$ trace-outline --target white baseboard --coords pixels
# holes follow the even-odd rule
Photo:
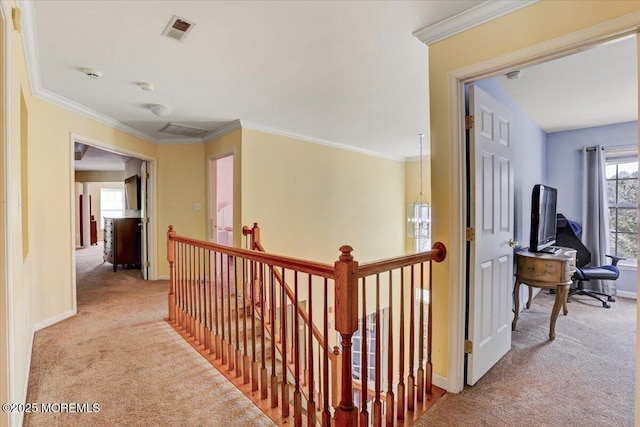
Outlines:
[[[437,374],[433,374],[432,381],[433,385],[448,391],[447,389],[448,387],[448,379],[445,377]]]
[[[168,280],[170,279],[169,275],[159,275],[158,278],[158,280]]]
[[[33,330],[34,333],[42,329],[52,325],[73,316],[75,314],[74,310],[69,310],[51,318],[38,323],[34,325]]]
[[[637,301],[637,293],[624,291],[617,290],[616,292],[616,296],[619,296],[625,298],[636,299]]]

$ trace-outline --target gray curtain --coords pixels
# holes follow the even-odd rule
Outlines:
[[[609,226],[609,216],[606,190],[605,159],[604,147],[598,144],[595,148],[591,147],[582,149],[584,178],[583,193],[582,225],[583,229],[581,239],[583,243],[592,254],[590,266],[597,266],[609,263],[605,255],[610,253]],[[615,281],[592,280],[584,283],[586,287],[598,292],[602,292],[612,296],[616,294]]]

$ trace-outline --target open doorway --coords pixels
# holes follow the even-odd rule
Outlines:
[[[234,158],[233,153],[222,157],[209,159],[209,187],[210,191],[209,198],[209,220],[210,240],[216,243],[229,246],[233,246],[234,240],[234,230],[233,226],[234,214],[234,201],[233,194],[234,182],[233,178],[234,172]]]
[[[79,274],[86,275],[96,268],[111,268],[114,274],[126,272],[140,278],[155,280],[157,276],[157,267],[154,262],[156,255],[156,238],[150,225],[155,224],[155,175],[155,159],[139,153],[129,152],[72,134],[71,142],[72,146],[72,230],[77,249],[72,255],[74,274],[73,292],[74,298],[74,311],[77,311],[77,287]]]
[[[524,131],[517,135],[518,131],[514,130],[514,140],[526,141],[530,145],[528,150],[520,148],[520,152],[516,157],[516,161],[520,160],[520,166],[516,165],[515,171],[516,191],[514,211],[515,215],[515,239],[521,242],[519,247],[527,246],[529,228],[530,226],[528,213],[530,212],[531,190],[533,184],[540,182],[547,182],[551,179],[550,185],[556,184],[556,186],[566,186],[574,179],[575,173],[570,176],[569,171],[576,171],[579,169],[569,166],[567,162],[571,154],[575,154],[576,148],[572,147],[564,152],[560,152],[543,155],[541,149],[546,147],[547,135],[552,134],[554,130],[542,129],[538,129],[537,134],[532,137],[527,137]],[[506,81],[507,77],[503,75],[508,71],[513,71],[512,67],[508,69],[506,65],[503,71],[489,70],[481,70],[480,64],[477,69],[472,71],[477,75],[486,73],[484,77],[490,78],[489,84],[476,78],[466,80],[461,75],[457,82],[461,85],[473,83],[481,86],[485,89],[504,89],[505,85],[501,85],[495,80],[502,79]],[[637,68],[637,49],[634,36],[630,48],[631,54],[617,54],[629,62],[626,66],[632,70],[633,79],[637,81]],[[595,40],[590,43],[584,54],[593,54],[600,49],[613,48],[619,48],[631,39],[628,38],[621,41],[614,42],[607,40],[605,44],[600,44]],[[547,62],[543,62],[547,59],[558,55],[556,54],[547,53],[545,58],[538,57],[536,58],[523,58],[522,63],[532,64],[535,63],[541,64],[535,67],[541,67],[547,65],[552,65],[557,61]],[[462,316],[462,321],[461,325],[468,330],[472,321],[468,312],[461,310]],[[627,87],[626,96],[632,97],[631,103],[637,106],[637,90],[632,89],[635,85]],[[460,373],[465,372],[467,355],[466,357],[462,351],[457,356],[460,369]],[[568,186],[564,191],[567,195],[565,202],[570,194],[581,194],[583,191],[574,189],[570,190]],[[458,101],[458,111],[460,123],[462,127],[462,111],[464,111],[464,106]],[[467,207],[468,216],[477,206],[478,200],[476,200],[476,205],[471,207],[469,202],[461,204]],[[524,66],[519,69],[521,69],[523,78],[516,83],[521,84],[529,69]],[[462,295],[465,295],[465,301],[469,299],[473,289],[462,291]],[[550,166],[554,160],[562,161],[565,165],[563,168],[556,165]],[[636,123],[632,126],[637,130],[637,109],[633,114],[632,120]],[[512,100],[511,105],[522,110],[523,105]],[[574,205],[560,206],[559,209],[566,210],[564,209],[572,210]],[[468,273],[473,281],[475,272],[469,267]],[[572,79],[576,78],[575,70],[568,69]],[[556,69],[555,74],[548,78],[557,78],[561,81]],[[611,80],[617,80],[615,74],[610,74],[608,78]],[[589,85],[583,85],[583,91],[591,90]],[[634,271],[633,283],[637,282],[637,272]],[[557,60],[564,61],[571,57],[565,56]],[[636,148],[637,154],[637,136],[635,141],[631,141]],[[541,87],[539,83],[535,86],[539,93]],[[557,133],[567,131],[568,128],[561,130],[556,129]],[[473,194],[473,189],[467,188],[467,193]],[[592,124],[584,126],[587,127],[599,126],[596,124]],[[475,351],[476,342],[470,344]],[[555,102],[547,97],[545,100],[552,103]],[[624,118],[618,121],[625,123],[627,119]],[[558,46],[559,51],[565,48],[563,46]],[[461,173],[465,173],[465,180],[467,175],[461,167]],[[476,236],[480,232],[476,228],[475,232]],[[550,175],[548,168],[554,170]],[[603,63],[610,63],[611,61],[604,60]],[[562,101],[554,101],[557,103],[564,104]],[[530,126],[530,123],[526,123],[524,127]],[[459,138],[460,144],[462,144],[462,138]],[[474,253],[468,252],[472,257]],[[515,84],[510,78],[510,83]],[[464,71],[473,74],[469,70]],[[463,374],[458,378],[464,378]],[[602,108],[602,103],[598,108]],[[614,123],[610,121],[606,124]],[[469,338],[465,334],[465,339]],[[463,357],[466,361],[461,361]],[[461,91],[462,86],[458,87]],[[478,119],[474,120],[477,124]],[[566,174],[563,178],[562,173]],[[575,53],[576,50],[569,53]],[[637,235],[637,227],[635,232]]]

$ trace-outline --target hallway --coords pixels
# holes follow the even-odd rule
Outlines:
[[[76,251],[77,267],[78,315],[37,332],[34,339],[27,402],[48,403],[87,403],[90,412],[99,404],[99,411],[83,413],[41,413],[25,414],[24,427],[44,426],[217,426],[221,425],[266,426],[273,425],[269,419],[186,343],[165,321],[168,289],[168,281],[141,281],[140,270],[123,270],[120,266],[115,274],[110,263],[102,263],[102,245]]]

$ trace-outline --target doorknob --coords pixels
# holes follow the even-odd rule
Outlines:
[[[512,246],[512,248],[517,246],[518,244],[519,243],[511,238],[508,243],[511,248]]]

